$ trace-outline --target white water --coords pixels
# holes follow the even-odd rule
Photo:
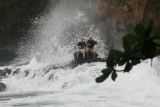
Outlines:
[[[7,85],[7,91],[0,94],[0,107],[159,107],[160,103],[159,101],[160,97],[160,80],[157,71],[151,67],[150,61],[148,60],[139,65],[135,66],[130,73],[119,73],[116,82],[114,82],[109,78],[104,82],[98,85],[95,81],[95,78],[102,74],[100,71],[104,68],[106,64],[101,62],[91,63],[86,63],[78,66],[74,68],[66,67],[65,68],[61,67],[55,68],[55,66],[62,66],[70,62],[73,58],[73,54],[77,40],[79,36],[85,36],[89,33],[93,33],[96,38],[100,43],[98,47],[98,52],[102,58],[104,55],[103,51],[105,47],[104,47],[102,38],[100,36],[100,30],[96,26],[89,22],[89,17],[86,16],[84,11],[82,11],[78,8],[74,8],[80,5],[76,5],[78,1],[72,4],[63,5],[69,2],[66,0],[62,0],[53,11],[50,15],[43,17],[35,23],[40,23],[40,25],[35,32],[34,37],[36,42],[33,44],[27,44],[27,48],[21,47],[20,51],[24,50],[24,53],[29,50],[32,53],[27,53],[28,56],[33,57],[29,64],[21,66],[13,66],[1,67],[0,69],[3,70],[6,68],[13,70],[11,71],[13,72],[1,81]],[[42,60],[41,62],[38,62],[35,57],[35,53],[39,53]],[[155,58],[154,68],[158,68],[158,64]]]
[[[95,83],[95,78],[101,74],[101,69],[105,67],[105,63],[98,63],[84,64],[72,69],[71,68],[61,69],[53,69],[49,71],[49,72],[45,74],[48,68],[47,65],[41,64],[36,65],[34,61],[29,65],[21,67],[20,73],[14,75],[10,75],[2,81],[8,86],[6,92],[1,93],[0,98],[0,107],[11,107],[15,106],[34,107],[89,107],[98,107],[96,106],[105,107],[122,107],[120,106],[129,107],[127,106],[134,107],[159,107],[160,91],[160,81],[156,71],[150,66],[150,62],[149,60],[137,66],[129,73],[118,73],[118,79],[114,83],[109,77],[104,83],[100,84]],[[24,73],[27,69],[30,73],[25,78]],[[18,67],[12,68],[12,70],[20,68]],[[51,75],[53,77],[50,79],[49,79]]]

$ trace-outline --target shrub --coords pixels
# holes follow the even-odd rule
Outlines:
[[[160,34],[158,35],[152,35],[153,25],[153,21],[150,21],[149,25],[145,28],[143,24],[140,23],[136,25],[134,29],[134,33],[130,33],[124,36],[123,39],[123,44],[124,50],[123,52],[118,50],[110,50],[106,63],[107,63],[107,68],[102,70],[103,75],[99,76],[101,77],[96,78],[96,82],[102,82],[111,75],[112,80],[115,81],[118,75],[117,76],[117,72],[129,72],[133,67],[134,66],[147,59],[151,59],[159,55],[160,55]],[[116,70],[116,66],[124,66],[124,69],[122,70]]]

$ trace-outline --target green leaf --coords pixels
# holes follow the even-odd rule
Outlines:
[[[10,5],[10,1],[8,0],[0,0],[0,9],[7,9]]]
[[[101,75],[101,76],[96,78],[96,82],[99,83],[104,81],[110,76],[108,75]]]
[[[132,34],[129,34],[124,37],[123,38],[123,46],[126,52],[127,51],[131,51],[140,39],[140,37],[139,39],[136,35]]]
[[[145,33],[146,37],[152,36],[151,35],[153,28],[153,21],[152,19],[149,23],[149,24],[145,30]]]
[[[107,59],[107,67],[109,68],[113,68],[123,55],[124,54],[120,51],[116,50],[111,50],[109,53],[109,55]]]
[[[115,81],[118,75],[117,75],[116,71],[113,71],[112,76],[111,77],[113,81]]]
[[[145,35],[145,29],[144,25],[139,23],[139,24],[136,25],[134,30],[137,35],[141,37],[144,37]]]
[[[99,76],[101,77],[96,78],[96,82],[98,83],[102,82],[108,78],[112,71],[112,69],[108,69],[110,68],[106,69],[103,69],[102,71],[103,75]]]
[[[160,36],[156,36],[153,40],[153,42],[159,45],[160,45]]]
[[[125,67],[124,72],[128,72],[132,69],[133,65],[132,64],[128,62]]]
[[[114,60],[118,61],[123,55],[123,53],[121,51],[117,50],[111,50],[111,52],[110,52],[112,56],[114,59]]]
[[[109,75],[113,70],[114,69],[106,68],[108,69],[103,69],[101,72],[106,75]]]
[[[152,58],[155,56],[156,50],[156,46],[152,39],[148,39],[150,40],[146,40],[142,46],[141,49],[141,53],[143,57],[144,58],[140,58],[142,59],[145,58],[143,59]]]
[[[138,65],[136,64],[140,63],[140,59],[138,59],[134,58],[133,60],[132,58],[132,64],[134,65]]]
[[[97,78],[96,77],[96,82],[99,83],[104,81],[104,79],[105,81],[107,77],[104,75],[101,76]]]
[[[155,56],[156,56],[160,55],[160,48],[157,48],[156,51]]]
[[[118,64],[118,66],[122,66],[123,65],[127,62],[128,62],[128,61],[127,57],[126,59],[124,55],[119,61]]]

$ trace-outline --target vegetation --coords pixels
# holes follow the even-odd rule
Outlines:
[[[96,82],[102,82],[106,79],[111,75],[112,80],[115,81],[118,75],[117,76],[117,72],[129,72],[133,67],[134,66],[147,59],[151,59],[159,55],[160,55],[160,35],[153,34],[153,21],[150,21],[149,25],[146,27],[142,24],[140,23],[136,25],[134,29],[134,33],[130,33],[123,37],[123,46],[124,50],[123,52],[118,50],[110,50],[106,63],[107,63],[107,68],[102,70],[103,75],[99,76],[101,77],[96,78]],[[122,70],[117,70],[116,67],[118,66],[124,66],[124,69]]]
[[[10,1],[8,0],[0,0],[0,9],[5,9],[9,7],[10,5]]]
[[[151,4],[158,14],[160,15],[160,0],[151,0],[151,2],[150,0]]]

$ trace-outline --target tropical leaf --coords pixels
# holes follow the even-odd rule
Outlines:
[[[152,19],[149,23],[149,24],[145,30],[145,37],[147,37],[151,36],[151,35],[153,28],[153,21]]]
[[[123,53],[121,51],[117,50],[111,50],[107,59],[107,64],[108,68],[113,68],[123,55]]]
[[[132,64],[134,65],[138,65],[136,64],[140,63],[140,59],[136,58],[134,58],[133,60],[132,58]]]
[[[160,55],[160,48],[157,48],[156,51],[155,56],[156,56]]]
[[[112,76],[111,77],[113,81],[115,81],[118,75],[117,75],[116,71],[113,71]]]
[[[153,42],[159,45],[160,45],[160,36],[156,36],[153,40]]]
[[[122,57],[119,61],[118,64],[118,66],[122,66],[123,65],[128,61],[127,58]]]
[[[98,83],[102,82],[109,77],[109,76],[112,72],[112,69],[108,68],[109,69],[103,69],[102,71],[103,75],[99,76],[101,77],[96,78],[96,82]]]
[[[101,72],[106,75],[109,75],[112,71],[114,69],[106,68],[108,69],[103,69]]]
[[[142,24],[138,24],[136,25],[134,30],[135,32],[135,34],[128,34],[123,37],[123,42],[124,52],[123,52],[116,50],[112,50],[110,51],[106,62],[107,62],[107,69],[103,69],[102,71],[103,75],[102,75],[95,80],[98,82],[102,82],[111,75],[111,79],[114,81],[115,81],[118,75],[117,76],[117,72],[120,71],[113,68],[117,65],[121,66],[125,64],[126,64],[124,70],[122,71],[126,72],[128,72],[134,67],[132,66],[139,64],[137,63],[141,63],[141,60],[145,60],[151,58],[151,59],[159,55],[160,55],[160,36],[156,36],[152,35],[153,25],[153,21],[150,21],[149,25],[145,28]],[[120,70],[121,71],[123,70]]]
[[[131,51],[139,40],[141,40],[135,35],[133,34],[129,34],[123,37],[123,46],[126,52],[129,51]]]
[[[0,0],[0,9],[5,9],[9,7],[10,5],[10,1],[8,0]]]
[[[99,83],[104,81],[105,79],[106,81],[107,76],[105,75],[103,75],[101,76],[97,78],[96,77],[96,82]]]
[[[144,25],[139,23],[139,24],[136,25],[134,31],[138,36],[143,37],[145,36],[145,29]]]
[[[132,69],[133,65],[132,64],[128,62],[125,67],[124,72],[128,72]]]

